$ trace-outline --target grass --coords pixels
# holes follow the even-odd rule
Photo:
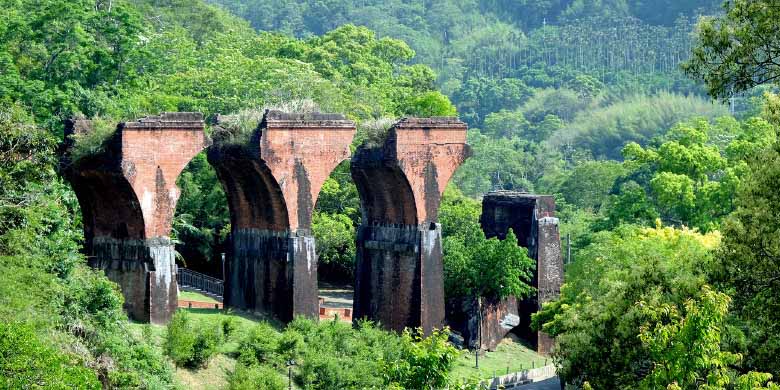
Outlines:
[[[224,354],[218,354],[209,361],[208,367],[198,369],[176,368],[175,375],[177,381],[184,389],[201,390],[214,390],[226,388],[229,373],[235,368],[236,363],[235,359]]]
[[[497,376],[506,375],[508,370],[509,373],[521,371],[533,367],[541,367],[545,365],[545,362],[550,363],[547,359],[521,343],[506,339],[498,346],[494,352],[487,351],[479,357],[479,369],[475,369],[475,358],[473,353],[464,351],[463,355],[456,361],[452,374],[454,378],[471,378],[476,377],[480,379],[487,379]]]
[[[234,369],[238,352],[239,340],[243,339],[247,332],[260,321],[266,320],[278,330],[284,328],[279,322],[241,312],[225,311],[217,309],[187,309],[182,308],[178,310],[186,310],[194,321],[218,321],[221,316],[230,316],[237,326],[234,334],[220,346],[219,352],[209,363],[207,367],[197,369],[175,368],[175,380],[186,389],[211,390],[226,388],[227,379],[230,371]],[[461,378],[465,379],[472,378],[487,379],[505,374],[529,369],[533,366],[540,367],[550,362],[523,344],[507,339],[499,345],[495,352],[485,352],[479,359],[480,370],[474,369],[474,354],[466,351],[457,359],[452,374],[453,379]],[[164,345],[166,326],[132,323],[129,330],[137,336],[143,337],[144,329],[148,327],[147,334],[152,345],[162,350]],[[195,293],[191,295],[202,295]]]
[[[188,312],[192,320],[196,322],[207,321],[219,321],[222,316],[232,317],[236,327],[235,331],[219,348],[219,352],[209,362],[207,367],[192,369],[177,367],[174,374],[176,381],[183,389],[204,390],[217,390],[226,388],[229,373],[234,369],[238,353],[239,341],[245,337],[246,332],[259,322],[267,319],[240,312],[226,311],[218,309],[194,309],[179,308]],[[144,337],[145,328],[149,338],[149,342],[161,352],[164,347],[166,331],[166,326],[130,322],[130,332],[139,337]],[[188,297],[183,299],[201,300],[208,297],[192,292],[187,292]],[[279,322],[269,321],[276,329],[281,329]]]
[[[183,290],[179,292],[178,298],[181,300],[187,300],[199,302],[215,303],[219,302],[216,299],[200,293],[192,291],[185,291]]]

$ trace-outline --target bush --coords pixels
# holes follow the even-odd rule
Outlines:
[[[92,118],[89,131],[79,134],[75,134],[71,136],[74,142],[72,149],[70,151],[72,161],[76,161],[82,158],[92,155],[100,153],[105,150],[106,143],[116,131],[117,127],[117,123],[111,119],[103,118]]]
[[[217,351],[217,349],[222,342],[222,324],[217,325],[210,321],[205,321],[199,324],[193,324],[186,311],[179,311],[174,314],[173,318],[167,328],[167,335],[165,347],[167,353],[177,366],[182,366],[194,368],[199,367],[206,366],[209,360]]]
[[[449,117],[458,115],[455,107],[450,101],[448,97],[440,92],[436,91],[431,91],[410,98],[399,106],[399,111],[406,115],[421,117]]]
[[[402,352],[401,359],[384,367],[385,374],[391,383],[405,389],[426,389],[445,388],[449,382],[449,374],[459,354],[458,350],[448,342],[449,330],[434,330],[429,337],[422,337],[422,329],[418,329],[413,333],[406,328],[401,338]]]
[[[263,322],[250,329],[247,335],[239,346],[239,362],[246,365],[273,362],[274,354],[277,350],[279,342],[279,333],[266,322]]]
[[[285,383],[279,373],[272,368],[265,366],[256,365],[246,366],[238,364],[233,372],[229,375],[228,384],[230,390],[283,390],[286,388]]]
[[[264,322],[252,329],[241,343],[239,360],[236,370],[230,377],[230,389],[275,388],[272,382],[262,382],[279,374],[272,368],[283,369],[290,358],[296,360],[295,381],[302,388],[320,390],[362,389],[441,388],[447,385],[449,373],[457,351],[447,343],[447,331],[435,331],[431,337],[425,338],[409,333],[402,337],[375,327],[371,322],[363,321],[354,328],[349,324],[336,321],[315,322],[299,316],[291,322],[281,334]],[[260,384],[252,385],[253,381]]]
[[[227,316],[221,315],[220,318],[221,327],[224,338],[226,340],[232,336],[238,329],[239,325],[235,318],[231,316]]]
[[[355,244],[355,228],[351,219],[345,214],[332,214],[324,212],[314,212],[312,220],[312,231],[316,239],[318,260],[318,272],[321,278],[330,281],[340,281],[348,283],[354,280]]]
[[[0,388],[15,389],[27,388],[33,384],[37,387],[49,389],[100,389],[101,385],[94,372],[80,365],[78,361],[43,344],[30,326],[22,323],[0,323]]]

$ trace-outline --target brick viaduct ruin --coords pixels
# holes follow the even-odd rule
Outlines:
[[[509,328],[500,326],[503,315],[512,315],[517,310],[518,321],[514,329],[523,338],[531,343],[540,354],[552,353],[553,340],[542,332],[533,332],[530,326],[531,314],[536,312],[543,303],[556,299],[559,295],[564,276],[562,250],[558,226],[559,222],[555,215],[555,202],[553,196],[536,195],[510,191],[495,191],[484,196],[480,222],[487,238],[496,237],[504,240],[510,228],[517,235],[518,245],[527,248],[529,257],[536,260],[536,269],[531,283],[536,289],[535,294],[509,307],[498,305],[488,312],[486,317],[494,316],[493,321],[483,324],[483,339],[487,339],[488,349],[492,349],[508,332]]]
[[[296,315],[318,316],[317,261],[310,222],[320,189],[334,167],[351,156],[349,148],[356,131],[354,123],[337,114],[288,114],[268,110],[252,136],[244,142],[223,142],[213,146],[205,133],[201,113],[169,113],[120,124],[102,152],[72,162],[68,153],[64,155],[61,170],[76,192],[82,211],[85,234],[85,249],[91,266],[102,270],[122,288],[126,308],[133,319],[157,323],[167,323],[177,306],[174,247],[169,238],[179,192],[175,182],[180,173],[194,156],[208,147],[208,156],[227,195],[232,229],[226,277],[225,306],[271,313],[285,321]],[[454,171],[467,158],[466,124],[451,118],[407,119],[396,122],[380,145],[361,145],[352,158],[352,174],[360,195],[363,221],[358,234],[354,317],[378,320],[387,328],[422,327],[427,331],[444,324],[444,305],[441,230],[436,218],[441,196]],[[69,121],[65,135],[91,131],[90,121]]]
[[[333,114],[289,114],[268,110],[256,130],[246,139],[213,143],[205,134],[203,116],[198,113],[168,113],[121,124],[99,153],[73,161],[69,152],[64,153],[60,169],[75,191],[82,209],[86,252],[91,266],[102,270],[121,287],[129,315],[139,321],[166,324],[177,307],[174,245],[169,238],[179,193],[176,180],[189,161],[204,149],[226,193],[230,213],[231,229],[226,268],[224,306],[269,313],[286,322],[298,314],[318,318],[317,256],[310,224],[320,189],[332,171],[351,156],[351,173],[361,199],[362,225],[357,228],[354,318],[370,318],[393,330],[421,326],[426,333],[445,324],[441,226],[437,223],[441,196],[452,175],[470,153],[466,141],[466,124],[452,118],[405,118],[396,123],[381,141],[362,145],[352,154],[349,149],[356,131],[355,123]],[[481,224],[487,236],[503,238],[511,227],[539,266],[534,282],[539,294],[518,304],[514,299],[486,309],[480,326],[490,348],[512,329],[527,329],[531,312],[558,294],[563,279],[560,244],[552,197],[497,191],[484,197]],[[91,121],[76,120],[66,123],[66,149],[72,141],[68,135],[91,132]],[[547,353],[553,344],[548,336],[526,332],[523,336]],[[474,337],[474,317],[459,329],[467,339]]]

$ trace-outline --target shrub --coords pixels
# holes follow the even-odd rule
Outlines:
[[[226,340],[232,336],[236,331],[239,327],[239,325],[235,318],[231,316],[220,316],[220,322],[223,336]]]
[[[229,390],[283,390],[286,388],[285,383],[280,374],[271,367],[258,365],[245,366],[241,364],[237,364],[236,368],[228,377]]]
[[[111,119],[105,118],[95,118],[91,120],[91,125],[89,131],[82,133],[72,135],[74,142],[73,146],[70,151],[72,161],[76,161],[82,158],[99,153],[105,150],[106,143],[116,131],[117,127],[117,123]]]
[[[399,111],[407,115],[419,117],[456,116],[457,112],[456,108],[450,101],[448,97],[440,92],[436,91],[431,91],[420,95],[411,97],[400,105]]]
[[[305,344],[303,335],[294,329],[287,329],[282,334],[278,341],[277,350],[278,356],[285,362],[296,359],[302,354],[305,347]]]
[[[177,366],[193,367],[199,367],[207,365],[209,359],[216,353],[218,348],[222,341],[222,330],[221,323],[218,325],[210,321],[205,321],[199,324],[194,324],[186,311],[178,311],[174,316],[167,328],[167,335],[165,347],[167,353]]]
[[[422,337],[422,329],[418,329],[413,333],[406,329],[401,337],[402,351],[401,359],[385,366],[384,371],[390,383],[405,389],[426,389],[443,388],[447,386],[449,381],[449,374],[459,354],[458,350],[448,343],[449,329],[435,330],[427,337]]]
[[[51,389],[100,389],[101,385],[94,372],[82,366],[74,359],[47,346],[38,338],[30,326],[22,323],[0,323],[0,388],[15,389],[26,388],[32,385],[36,387]]]
[[[385,118],[361,121],[358,126],[353,145],[359,145],[364,144],[366,148],[375,148],[383,145],[388,135],[390,128],[395,124],[396,120],[393,118]]]
[[[288,359],[296,360],[295,379],[301,388],[320,390],[333,389],[395,389],[442,388],[448,384],[448,375],[458,351],[447,343],[448,331],[435,331],[432,336],[424,338],[417,333],[409,333],[402,337],[377,328],[369,321],[359,322],[356,328],[340,321],[327,321],[319,323],[299,316],[291,322],[281,334],[264,322],[251,330],[241,344],[239,361],[235,372],[231,374],[230,389],[252,389],[265,387],[248,387],[254,381],[267,388],[275,388],[262,381],[279,374],[271,368],[283,368]],[[467,388],[459,384],[455,388]],[[260,366],[269,367],[263,370]]]
[[[249,365],[274,361],[274,354],[277,350],[279,342],[279,333],[266,322],[263,322],[250,329],[247,335],[239,346],[239,360],[242,364]]]

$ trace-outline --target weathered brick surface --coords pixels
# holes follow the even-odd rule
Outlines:
[[[322,185],[336,166],[349,157],[349,146],[356,131],[354,122],[345,120],[343,116],[328,114],[289,114],[267,110],[260,125],[248,144],[217,144],[209,150],[209,161],[215,168],[226,193],[231,214],[232,242],[229,247],[225,291],[225,306],[272,313],[284,321],[291,320],[295,315],[318,316],[317,263],[314,240],[310,232],[312,212]]]
[[[463,336],[464,344],[471,348],[475,348],[481,341],[480,348],[485,350],[494,351],[498,345],[507,334],[519,325],[520,319],[518,311],[518,303],[515,297],[511,296],[501,300],[482,299],[481,306],[481,313],[478,299],[472,297],[449,300],[450,316],[448,320],[453,329]]]
[[[208,302],[188,300],[184,300],[180,299],[178,302],[178,307],[181,308],[209,309],[223,309],[223,302]]]
[[[555,204],[554,197],[507,191],[497,191],[487,194],[483,199],[483,210],[480,222],[487,237],[497,237],[503,240],[510,228],[516,233],[519,245],[528,248],[529,256],[537,261],[537,268],[534,274],[533,284],[537,289],[537,294],[527,299],[518,302],[519,324],[513,331],[533,344],[538,352],[544,354],[550,353],[554,344],[552,338],[541,332],[533,332],[530,328],[530,316],[540,308],[541,304],[558,297],[564,276],[560,238],[558,230],[558,220],[555,216]],[[491,334],[490,339],[499,338]]]
[[[354,122],[346,120],[341,115],[327,114],[289,114],[276,111],[268,111],[264,117],[260,132],[260,158],[266,163],[282,192],[288,213],[290,230],[309,229],[311,224],[311,216],[322,185],[339,163],[349,158],[350,154],[349,148],[356,131]]]
[[[194,113],[167,113],[157,117],[148,117],[135,122],[120,123],[119,130],[121,137],[121,166],[125,177],[131,185],[140,203],[145,223],[146,237],[166,237],[170,234],[171,224],[180,192],[176,185],[176,179],[192,158],[210,143],[203,130],[202,115]]]
[[[544,303],[554,300],[560,296],[560,290],[564,279],[562,254],[558,218],[547,216],[538,219],[538,235],[537,268],[536,279],[537,297],[539,308]],[[539,331],[538,336],[537,351],[542,354],[551,354],[554,344],[554,340],[544,333]]]
[[[451,118],[408,118],[395,123],[383,145],[376,147],[361,146],[352,159],[351,172],[361,198],[362,226],[358,228],[354,312],[354,319],[367,318],[378,321],[386,328],[400,330],[406,327],[422,327],[425,332],[441,327],[444,321],[444,305],[441,227],[436,223],[441,196],[454,171],[468,157],[469,151],[466,141],[466,124]]]
[[[399,165],[410,185],[415,199],[417,219],[420,223],[437,221],[441,196],[454,172],[465,160],[469,155],[469,149],[466,143],[466,124],[453,118],[407,118],[396,123],[391,133],[391,142],[395,142],[396,156]]]
[[[173,246],[168,239],[179,191],[175,184],[178,176],[189,161],[210,142],[203,132],[204,123],[201,115],[196,113],[165,113],[160,116],[144,118],[135,122],[121,123],[102,153],[73,162],[67,153],[62,162],[62,172],[71,183],[78,197],[83,216],[86,242],[85,250],[93,266],[105,270],[108,277],[118,283],[125,297],[125,306],[132,317],[138,320],[159,323],[167,322],[176,307],[177,294]],[[79,131],[88,131],[91,127],[87,121],[74,121],[69,123],[67,134]]]

